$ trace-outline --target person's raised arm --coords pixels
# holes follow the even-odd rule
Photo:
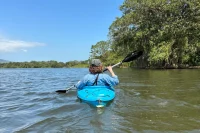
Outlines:
[[[108,66],[107,68],[110,73],[112,77],[116,76],[113,70],[112,71],[112,66]]]

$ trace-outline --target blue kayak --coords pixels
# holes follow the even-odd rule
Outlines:
[[[77,91],[77,95],[80,100],[81,98],[81,101],[88,103],[93,106],[98,107],[103,107],[105,106],[111,101],[115,98],[115,92],[113,87],[107,86],[85,86],[84,88]]]

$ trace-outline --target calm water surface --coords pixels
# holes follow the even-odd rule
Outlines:
[[[178,132],[183,133],[200,133],[200,69],[188,70],[146,70],[124,69],[114,69],[119,78],[120,84],[114,88],[116,88],[116,97],[112,103],[107,107],[103,109],[97,109],[89,106],[88,104],[80,103],[76,96],[76,89],[74,88],[65,94],[58,94],[54,92],[57,90],[64,89],[77,83],[84,75],[88,73],[88,69],[79,69],[65,68],[61,69],[0,69],[0,133],[13,133],[11,132],[22,133],[32,132],[61,133],[65,132],[68,133],[113,133],[157,133],[164,132],[169,133],[174,133]]]

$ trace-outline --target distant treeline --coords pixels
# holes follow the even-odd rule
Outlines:
[[[76,67],[80,68],[83,67],[87,67],[89,66],[88,61],[89,60],[83,61],[70,61],[65,63],[63,62],[59,62],[51,60],[52,61],[39,61],[23,62],[14,62],[4,63],[0,63],[0,68],[65,68]]]

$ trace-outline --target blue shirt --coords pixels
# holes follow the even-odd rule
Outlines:
[[[97,82],[98,87],[99,86],[114,86],[118,84],[119,82],[118,77],[116,75],[114,76],[113,77],[107,74],[104,74],[100,73]],[[98,74],[89,74],[85,75],[83,79],[75,85],[77,89],[81,89],[85,86],[92,86],[94,84],[95,80],[96,79]]]

